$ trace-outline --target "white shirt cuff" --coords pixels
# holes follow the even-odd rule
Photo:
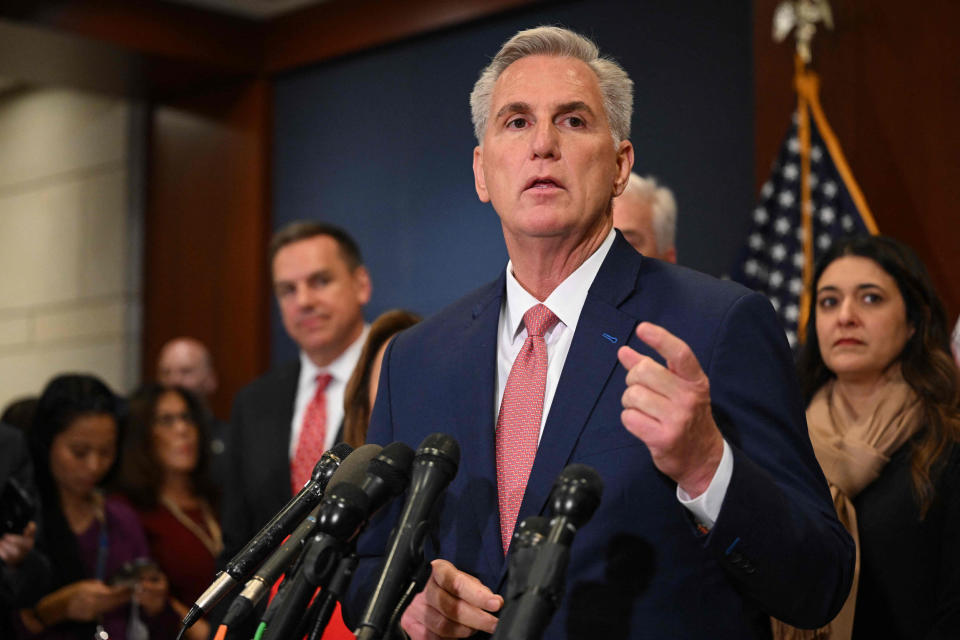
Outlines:
[[[700,495],[692,499],[684,490],[677,486],[677,497],[681,504],[691,512],[697,522],[708,529],[712,528],[718,517],[728,487],[732,476],[733,466],[732,450],[724,438],[722,456],[717,469],[707,489]]]

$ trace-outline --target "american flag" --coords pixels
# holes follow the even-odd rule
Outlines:
[[[799,130],[800,117],[797,112],[773,165],[770,177],[762,187],[758,206],[753,210],[751,227],[745,243],[731,272],[731,278],[767,296],[775,309],[793,350],[799,345],[798,324],[804,316],[801,301],[804,291],[804,268],[808,259],[804,251],[805,233],[801,211],[801,175],[803,168]],[[822,113],[816,113],[803,124],[809,125],[809,184],[812,221],[813,263],[839,237],[877,231],[871,214],[855,204],[855,199],[863,200],[848,170],[833,136],[827,124],[827,134],[833,144],[827,145],[817,124],[818,116],[822,119]],[[848,179],[840,173],[837,155]]]

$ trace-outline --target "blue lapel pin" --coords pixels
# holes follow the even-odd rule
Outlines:
[[[601,336],[612,344],[617,344],[618,342],[618,338],[607,333],[603,333]]]

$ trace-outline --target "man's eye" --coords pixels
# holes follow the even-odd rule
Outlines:
[[[507,122],[507,128],[520,129],[524,128],[528,125],[524,118],[515,118]]]
[[[576,116],[571,116],[567,118],[567,122],[571,127],[578,128],[585,127],[586,123],[582,117]]]

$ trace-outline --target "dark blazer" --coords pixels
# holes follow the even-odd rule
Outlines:
[[[910,442],[893,454],[879,476],[854,499],[860,543],[861,566],[853,630],[853,640],[905,640],[912,639],[935,640],[955,638],[960,634],[960,518],[960,445],[954,444],[942,454],[934,468],[935,496],[926,515],[922,519],[912,483],[911,460],[914,448]]]
[[[48,558],[34,547],[15,568],[0,561],[0,638],[15,638],[11,617],[16,609],[30,607],[46,593],[51,577]],[[0,489],[4,486],[9,478],[15,478],[23,489],[29,492],[37,508],[34,520],[41,527],[39,496],[34,482],[32,465],[25,440],[20,430],[0,422]]]
[[[221,511],[224,546],[220,561],[227,562],[291,499],[289,447],[294,408],[300,373],[300,361],[296,360],[277,368],[255,380],[237,393],[233,403],[225,453],[221,468],[225,478]],[[341,440],[343,426],[341,422],[335,442]]]
[[[783,332],[765,298],[738,285],[640,256],[618,235],[587,296],[541,440],[518,519],[544,512],[553,481],[565,466],[577,461],[595,467],[605,483],[602,505],[573,541],[565,596],[544,638],[748,638],[769,636],[770,613],[800,626],[818,626],[840,608],[849,589],[854,559],[852,542],[835,517],[828,490],[809,443],[791,357]],[[495,590],[502,590],[506,568],[500,545],[494,446],[497,323],[505,290],[504,275],[430,319],[396,337],[386,353],[368,441],[382,444],[399,439],[415,447],[431,432],[446,432],[460,441],[462,456],[459,472],[446,493],[428,544],[427,555],[445,558]],[[645,445],[624,429],[619,418],[626,375],[615,354],[624,343],[660,359],[633,335],[638,322],[646,320],[663,326],[690,345],[710,380],[714,416],[734,454],[733,475],[717,522],[708,536],[699,534],[687,510],[676,500],[676,484],[655,469]],[[360,540],[362,561],[347,615],[356,615],[400,505],[396,505]]]
[[[289,447],[293,414],[301,363],[297,360],[277,368],[257,379],[239,391],[234,399],[227,441],[225,472],[221,512],[224,548],[221,558],[226,563],[275,514],[291,499]]]

